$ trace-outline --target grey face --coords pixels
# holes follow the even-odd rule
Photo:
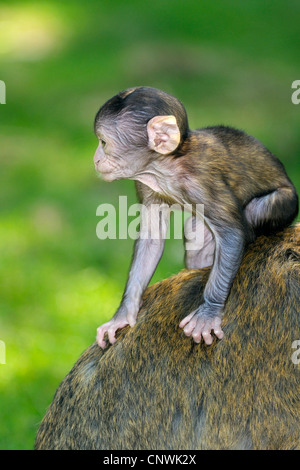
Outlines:
[[[117,118],[113,121],[101,119],[100,118],[95,130],[99,143],[94,156],[95,169],[99,172],[105,181],[111,181],[123,178],[131,179],[145,168],[153,156],[148,147],[148,141],[147,137],[146,126],[137,125],[133,116],[128,113],[124,113],[123,115]]]
[[[109,181],[122,178],[133,179],[138,179],[146,174],[156,174],[158,177],[162,170],[161,165],[169,153],[173,152],[178,147],[180,140],[180,133],[175,116],[155,116],[149,122],[144,125],[137,123],[133,116],[126,112],[122,117],[109,125],[103,121],[98,124],[96,128],[96,136],[98,137],[99,143],[94,156],[94,162],[96,170],[101,174],[104,180]]]
[[[158,90],[146,87],[136,87],[122,92],[110,99],[100,108],[95,119],[95,133],[99,140],[99,144],[94,157],[95,168],[107,182],[122,178],[128,178],[132,179],[144,172],[148,165],[162,155],[166,155],[173,152],[178,146],[182,135],[187,132],[187,118],[184,108],[176,98]]]

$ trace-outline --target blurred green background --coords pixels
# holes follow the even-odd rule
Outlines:
[[[129,195],[129,202],[136,202],[133,182],[104,183],[95,174],[92,159],[97,143],[93,133],[93,120],[99,106],[117,92],[128,87],[142,85],[157,87],[177,96],[187,107],[191,128],[217,124],[226,124],[241,128],[258,138],[283,161],[299,192],[300,184],[299,154],[300,150],[300,107],[291,103],[292,81],[299,79],[300,5],[298,1],[274,0],[215,0],[87,1],[2,1],[0,5],[0,79],[6,83],[6,105],[0,105],[0,205],[1,215],[0,238],[0,338],[6,345],[6,364],[0,364],[0,449],[32,449],[37,428],[58,385],[85,348],[94,341],[97,326],[110,318],[118,306],[126,280],[133,244],[131,240],[99,240],[96,236],[96,207],[103,202],[118,204],[118,195]],[[153,281],[167,277],[183,268],[182,242],[170,240]]]

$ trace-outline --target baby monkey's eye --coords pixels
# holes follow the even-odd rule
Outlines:
[[[100,141],[103,147],[107,146],[106,145],[106,142],[102,139],[100,139]]]

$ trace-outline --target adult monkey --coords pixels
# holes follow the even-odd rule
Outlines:
[[[298,196],[280,161],[256,139],[239,130],[222,126],[210,127],[190,131],[185,108],[178,99],[162,91],[148,87],[136,87],[121,92],[106,102],[97,113],[95,120],[95,132],[100,142],[94,157],[95,166],[106,182],[125,178],[135,180],[140,201],[149,208],[153,204],[204,204],[205,245],[188,252],[186,258],[186,268],[202,268],[213,260],[213,266],[198,308],[186,316],[179,325],[198,344],[203,336],[205,344],[212,344],[211,330],[219,338],[223,337],[221,326],[223,308],[246,247],[258,234],[275,232],[292,223],[298,212]],[[115,331],[128,324],[133,327],[140,307],[142,295],[148,284],[162,255],[167,228],[168,214],[163,210],[159,223],[160,239],[151,239],[148,216],[141,219],[141,235],[135,244],[134,253],[127,283],[120,306],[112,319],[97,329],[97,342],[102,349],[107,345],[104,336],[107,331],[110,344],[115,342]],[[198,225],[201,215],[195,209],[189,226]]]
[[[143,296],[143,302],[134,328],[126,327],[117,332],[117,342],[102,349],[95,343],[84,352],[59,386],[38,431],[35,445],[35,449],[112,450],[149,450],[157,449],[174,450],[250,449],[271,450],[300,449],[300,431],[299,422],[300,350],[299,346],[300,330],[299,304],[300,292],[300,224],[267,237],[262,235],[248,248],[231,288],[224,309],[222,324],[227,341],[214,340],[212,345],[197,344],[183,334],[178,325],[187,312],[197,308],[211,269],[184,270],[147,288]],[[45,406],[40,404],[42,415]]]

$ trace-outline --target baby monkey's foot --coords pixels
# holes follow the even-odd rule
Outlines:
[[[211,345],[213,341],[213,336],[212,338],[211,331],[213,330],[215,335],[220,339],[223,339],[224,333],[221,328],[222,317],[218,315],[209,316],[203,313],[203,307],[201,306],[196,310],[194,311],[186,317],[180,322],[179,327],[182,328],[187,337],[192,336],[195,343],[200,343],[202,336],[204,341],[207,345]]]

